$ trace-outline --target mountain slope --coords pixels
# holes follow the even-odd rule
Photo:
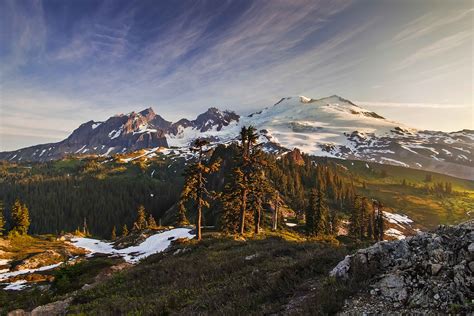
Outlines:
[[[214,143],[225,143],[235,139],[241,127],[245,125],[254,125],[261,133],[260,141],[265,142],[267,151],[285,152],[296,147],[309,154],[315,155],[377,162],[439,172],[467,179],[474,179],[474,131],[466,130],[451,133],[417,130],[384,118],[378,114],[362,108],[348,100],[335,95],[330,97],[316,100],[302,96],[284,98],[274,105],[247,116],[240,116],[233,112],[211,108],[193,120],[182,119],[174,123],[168,121],[153,112],[151,108],[135,113],[114,116],[103,122],[90,121],[83,124],[66,139],[58,143],[39,145],[15,151],[0,153],[0,159],[16,161],[44,161],[61,158],[69,154],[88,154],[107,155],[134,151],[145,148],[168,147],[186,148],[196,137],[205,137]]]

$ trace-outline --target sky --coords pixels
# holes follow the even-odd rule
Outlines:
[[[363,0],[359,1],[311,0],[210,0],[111,1],[71,0],[0,0],[0,150],[11,150],[40,143],[60,141],[82,123],[91,120],[104,120],[115,114],[141,110],[150,106],[164,118],[174,121],[182,117],[193,118],[211,106],[246,114],[275,103],[282,97],[301,95],[317,98],[337,94],[386,117],[416,128],[449,131],[474,128],[473,97],[473,52],[474,6],[472,0]]]

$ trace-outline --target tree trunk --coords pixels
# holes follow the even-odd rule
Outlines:
[[[260,230],[259,227],[260,229],[261,214],[261,210],[258,210],[256,215],[255,226],[255,234],[259,234]]]
[[[273,217],[273,230],[275,231],[277,230],[278,220],[278,201],[275,202]]]
[[[241,220],[240,225],[240,235],[244,236],[245,224],[245,215],[246,211],[247,193],[247,189],[244,189],[242,193],[242,201],[240,219]]]
[[[201,198],[199,198],[198,201],[198,210],[196,226],[197,234],[197,240],[200,241],[202,237],[201,231],[202,221],[202,213]]]

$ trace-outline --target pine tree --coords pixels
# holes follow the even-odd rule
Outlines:
[[[3,213],[3,203],[4,202],[0,201],[0,236],[3,236],[5,228],[5,223],[6,225],[5,219]]]
[[[189,225],[189,222],[186,216],[186,209],[182,200],[178,204],[178,210],[176,224],[177,227],[181,227]]]
[[[138,209],[137,210],[137,219],[135,223],[134,224],[134,229],[137,230],[142,230],[146,228],[147,228],[146,214],[145,209],[143,205],[139,205]]]
[[[325,235],[330,234],[329,211],[326,202],[325,196],[323,191],[320,186],[316,191],[315,210],[315,231],[317,235]]]
[[[384,238],[384,226],[383,211],[383,207],[382,203],[376,201],[375,200],[373,204],[375,216],[374,225],[374,231],[375,239],[381,242]]]
[[[359,195],[355,195],[352,204],[350,218],[349,232],[351,236],[358,238],[360,238],[361,222],[360,213],[361,203],[361,199]]]
[[[149,214],[148,220],[147,222],[147,226],[148,224],[147,228],[152,229],[156,229],[157,227],[157,225],[155,220],[153,216],[151,215],[153,214]]]
[[[311,236],[315,234],[316,232],[316,209],[317,191],[316,189],[312,189],[310,193],[308,206],[306,210],[305,218],[306,220],[306,233]]]
[[[25,204],[21,204],[21,202],[17,199],[12,207],[12,211],[11,211],[13,223],[13,231],[17,232],[21,234],[27,234],[30,225],[29,212],[27,207]]]
[[[210,143],[206,140],[202,139],[196,139],[192,145],[191,150],[198,153],[197,161],[189,165],[185,172],[185,181],[181,196],[180,202],[184,208],[184,203],[190,200],[194,201],[196,203],[197,213],[196,221],[197,239],[198,241],[202,239],[201,226],[202,228],[202,211],[203,207],[209,207],[210,205],[208,199],[214,195],[206,189],[206,181],[205,176],[218,171],[220,165],[220,161],[217,161],[208,166],[204,162],[204,149]]]
[[[126,224],[125,223],[122,229],[122,237],[128,236],[129,233],[128,228]]]
[[[111,234],[111,240],[116,240],[117,236],[116,235],[116,228],[114,224]]]

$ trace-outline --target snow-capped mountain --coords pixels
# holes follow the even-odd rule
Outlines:
[[[89,154],[108,155],[146,148],[167,147],[186,148],[196,137],[205,137],[214,143],[223,143],[233,141],[238,134],[240,128],[245,125],[254,125],[261,134],[260,140],[264,142],[266,150],[282,152],[298,148],[305,153],[322,156],[370,161],[434,171],[474,180],[474,130],[465,130],[451,133],[418,130],[384,118],[376,113],[362,108],[350,101],[335,95],[317,100],[302,96],[284,98],[275,104],[247,116],[240,116],[233,112],[211,108],[193,120],[182,119],[174,123],[168,121],[153,112],[151,108],[135,113],[114,116],[103,122],[91,121],[83,124],[66,139],[61,142],[30,147],[11,152],[0,153],[0,159],[16,161],[42,161],[60,158],[68,154]]]

